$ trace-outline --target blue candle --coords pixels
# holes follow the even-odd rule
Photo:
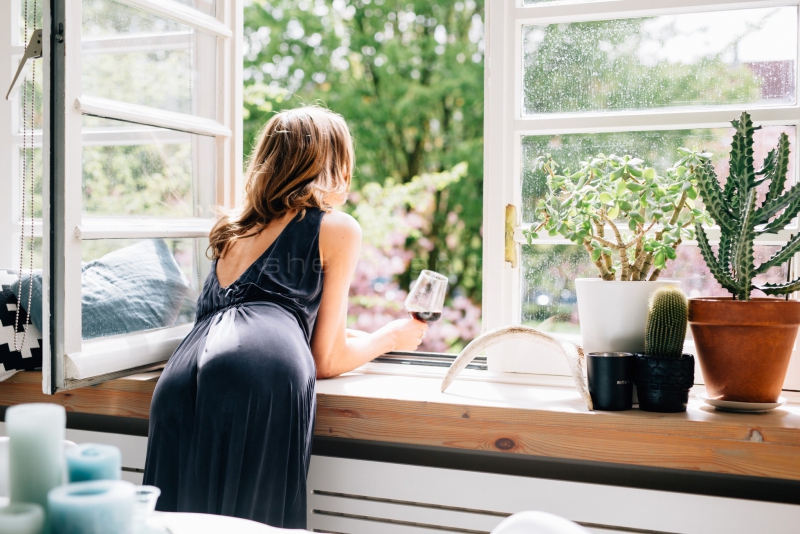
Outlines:
[[[30,502],[46,507],[48,491],[64,482],[64,441],[66,417],[64,408],[55,404],[35,403],[14,406],[7,409],[5,417],[7,433],[9,437],[9,485],[11,502]]]
[[[100,480],[74,483],[54,488],[48,495],[48,517],[52,534],[130,534],[132,530],[135,487],[132,483],[120,480]]]
[[[114,446],[100,444],[86,443],[70,449],[65,452],[70,482],[78,482],[94,480],[119,480],[121,476],[121,454],[120,449]]]

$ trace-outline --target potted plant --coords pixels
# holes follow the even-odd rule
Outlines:
[[[731,121],[735,129],[730,156],[730,173],[724,184],[720,184],[708,155],[685,150],[683,159],[678,163],[693,176],[709,214],[720,228],[719,251],[712,250],[706,231],[699,222],[696,226],[697,240],[705,260],[714,278],[733,295],[726,298],[694,298],[689,300],[689,322],[709,397],[728,401],[762,403],[775,402],[780,395],[800,322],[800,301],[775,298],[750,298],[754,288],[772,296],[787,295],[800,289],[800,279],[785,283],[754,284],[753,278],[787,262],[800,248],[800,233],[793,238],[767,261],[754,266],[754,240],[758,235],[776,233],[784,229],[800,212],[800,187],[796,186],[784,192],[789,162],[789,141],[786,134],[781,134],[777,148],[768,154],[761,169],[756,171],[753,165],[753,135],[755,130],[749,114],[744,112],[739,120]],[[760,196],[758,188],[766,183]]]
[[[676,281],[658,280],[668,261],[676,257],[676,249],[683,240],[694,239],[694,221],[707,219],[705,212],[693,205],[698,193],[692,176],[684,167],[674,167],[662,176],[638,158],[599,154],[580,163],[578,172],[558,174],[558,164],[548,155],[538,158],[535,165],[547,175],[547,194],[537,204],[539,224],[525,233],[529,243],[542,231],[547,231],[551,236],[560,235],[585,249],[598,271],[599,277],[592,279],[577,279],[576,283],[583,347],[587,352],[629,352],[640,353],[644,351],[644,333],[648,298],[656,288],[665,285],[679,285]]]
[[[678,287],[663,287],[656,290],[651,297],[649,305],[645,333],[645,354],[637,354],[634,378],[640,410],[662,412],[681,412],[686,410],[689,392],[694,382],[694,357],[690,354],[684,354],[683,350],[687,327],[688,305],[685,294]]]

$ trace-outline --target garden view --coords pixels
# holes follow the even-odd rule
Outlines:
[[[351,327],[371,330],[404,313],[402,303],[410,282],[422,268],[438,270],[451,278],[450,293],[444,318],[432,326],[421,350],[455,352],[478,333],[481,302],[481,259],[484,5],[483,1],[319,0],[250,1],[245,10],[245,131],[250,143],[273,111],[316,102],[342,114],[350,124],[356,143],[357,167],[350,204],[345,208],[359,220],[364,230],[364,253],[351,294]],[[783,102],[794,95],[794,63],[781,58],[783,47],[770,36],[782,32],[783,8],[741,12],[524,27],[523,31],[524,87],[523,105],[525,113],[563,113],[630,110],[675,106],[697,108],[709,105]],[[733,132],[728,128],[523,137],[523,220],[533,223],[535,202],[542,196],[545,178],[530,162],[545,153],[576,169],[580,160],[598,152],[636,155],[663,172],[676,159],[678,146],[701,147],[712,152],[724,176],[725,152]],[[573,245],[541,245],[523,246],[523,323],[574,332],[577,327],[573,279],[577,276],[596,276],[584,251]],[[684,246],[666,275],[683,279],[689,293],[722,291],[708,275],[695,247]],[[756,160],[760,161],[783,130],[796,142],[793,127],[771,126],[757,133]],[[797,44],[793,29],[784,36]]]

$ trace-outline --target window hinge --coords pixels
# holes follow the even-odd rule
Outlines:
[[[518,263],[518,246],[514,239],[514,233],[515,229],[518,224],[517,215],[517,210],[515,205],[510,204],[506,206],[505,213],[505,261],[510,262],[512,268],[516,268]]]
[[[27,46],[13,80],[6,96],[7,101],[18,87],[21,82],[26,77],[23,73],[29,66],[28,60],[42,57],[42,29],[35,29]]]

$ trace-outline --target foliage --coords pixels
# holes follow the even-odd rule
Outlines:
[[[436,210],[434,205],[435,195],[425,194],[431,192],[439,192],[458,183],[467,173],[467,164],[461,163],[450,170],[439,173],[430,173],[415,177],[411,181],[404,183],[388,178],[383,185],[373,182],[364,185],[359,192],[353,215],[361,223],[362,229],[363,241],[387,252],[391,249],[393,240],[391,235],[402,236],[402,244],[408,239],[421,239],[424,235],[419,224],[412,224],[413,218],[397,218],[405,212],[421,217],[425,214],[429,214]]]
[[[451,289],[479,302],[481,295],[481,279],[472,271],[456,268],[481,259],[483,100],[483,1],[371,0],[254,0],[245,9],[245,135],[252,139],[273,112],[307,103],[318,102],[343,115],[351,128],[356,146],[357,171],[352,189],[357,192],[368,184],[410,183],[415,176],[445,171],[464,161],[469,169],[459,181],[434,193],[434,206],[426,229],[408,236],[404,244],[425,267],[452,275]],[[453,213],[464,224],[463,240],[454,243],[447,230]],[[407,286],[412,277],[410,270],[397,274],[400,285]]]
[[[406,183],[387,180],[385,184],[371,183],[365,185],[356,195],[356,207],[353,214],[361,224],[363,235],[362,253],[350,291],[350,327],[372,332],[392,319],[409,316],[402,305],[407,293],[397,279],[402,273],[409,272],[415,277],[426,265],[404,246],[408,239],[427,234],[435,208],[435,199],[438,192],[455,185],[467,175],[466,164],[459,164],[452,169],[441,173],[426,173]],[[480,333],[480,308],[457,289],[448,299],[441,319],[429,325],[429,331],[420,349],[437,352],[457,350]],[[456,217],[450,217],[446,228],[451,244],[467,238],[460,234],[466,230],[465,225]],[[459,266],[453,270],[465,271],[478,268],[474,266]]]
[[[682,356],[688,320],[688,302],[686,296],[680,288],[675,286],[665,286],[657,289],[650,298],[645,333],[645,352],[652,356],[678,358]]]
[[[551,236],[560,235],[581,246],[588,252],[602,279],[627,281],[656,280],[668,261],[677,257],[676,249],[684,239],[694,239],[692,224],[697,220],[705,221],[706,215],[693,204],[697,193],[692,175],[684,166],[677,166],[660,175],[652,168],[643,166],[643,160],[631,157],[599,154],[580,163],[580,169],[572,174],[566,169],[564,175],[556,174],[559,165],[548,155],[536,159],[536,165],[547,173],[548,194],[537,205],[540,223],[535,229],[523,231],[530,244],[544,228]]]
[[[194,215],[192,200],[192,145],[188,143],[180,144],[84,147],[83,160],[83,212],[99,215],[134,215],[188,217]]]
[[[785,228],[800,212],[800,186],[796,185],[784,193],[790,153],[788,136],[782,132],[777,148],[768,154],[761,169],[755,171],[753,157],[754,133],[758,128],[754,127],[749,114],[744,111],[739,119],[731,121],[735,131],[730,156],[730,174],[722,187],[708,154],[682,149],[684,157],[677,163],[690,169],[710,215],[720,228],[720,244],[717,254],[713,252],[706,232],[698,220],[696,225],[698,242],[707,265],[716,280],[738,300],[749,300],[752,289],[759,289],[768,295],[779,295],[791,293],[800,289],[800,278],[786,283],[756,285],[752,282],[754,277],[786,262],[800,250],[800,235],[794,237],[773,256],[756,267],[754,263],[754,241],[758,235],[775,233]],[[769,188],[763,200],[757,201],[757,187],[768,182]]]
[[[526,110],[537,113],[646,109],[686,103],[727,104],[751,102],[759,98],[760,84],[745,63],[731,64],[725,57],[729,51],[738,47],[738,42],[743,36],[733,39],[729,47],[692,62],[690,58],[674,61],[652,54],[652,40],[657,39],[663,44],[681,31],[678,27],[668,26],[655,30],[645,28],[651,18],[630,18],[613,20],[525,27],[523,31],[526,48],[523,90]],[[752,20],[751,31],[757,30],[762,21]]]

